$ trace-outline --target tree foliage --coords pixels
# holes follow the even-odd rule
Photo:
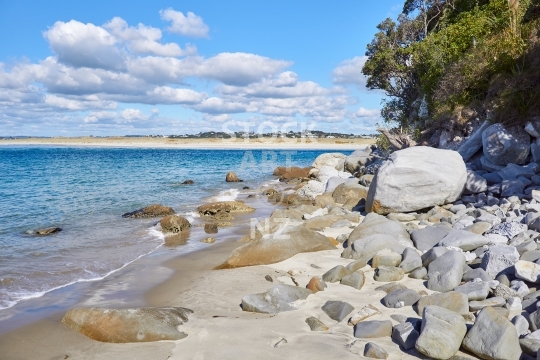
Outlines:
[[[362,71],[368,77],[367,88],[383,90],[387,96],[383,104],[382,115],[387,122],[397,122],[400,126],[427,127],[433,122],[445,118],[444,114],[465,106],[480,104],[487,110],[502,114],[501,103],[511,107],[512,101],[495,101],[494,97],[503,97],[507,94],[513,94],[512,86],[518,86],[512,78],[523,77],[523,73],[536,71],[528,53],[537,48],[540,31],[540,0],[405,0],[402,14],[396,20],[386,19],[377,26],[378,31],[367,48],[368,59]],[[425,99],[429,110],[427,119],[418,119],[418,106],[421,99]],[[525,104],[538,103],[534,95]],[[529,93],[536,94],[538,89],[534,89]],[[529,110],[522,114],[531,114]]]

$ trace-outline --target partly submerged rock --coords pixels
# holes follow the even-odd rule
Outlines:
[[[411,212],[434,206],[453,202],[461,196],[467,177],[466,167],[461,156],[454,151],[435,149],[430,147],[418,146],[394,152],[390,157],[381,167],[372,182],[369,189],[366,207],[366,212],[375,212],[381,214],[388,214],[394,212]]]
[[[225,201],[223,202],[215,202],[202,205],[197,208],[198,214],[205,216],[215,216],[219,212],[232,213],[247,213],[255,211],[254,207],[249,206],[244,203],[240,201]]]
[[[127,218],[149,218],[166,216],[171,215],[175,213],[171,207],[167,207],[159,204],[155,204],[139,209],[132,212],[126,213],[121,216]]]
[[[186,230],[190,228],[191,226],[190,222],[182,216],[174,215],[170,215],[161,219],[160,223],[163,233],[179,233]]]
[[[268,291],[259,294],[247,295],[242,298],[242,311],[273,314],[287,311],[298,310],[304,303],[308,296],[313,294],[313,291],[303,288],[289,285],[282,284],[271,287]]]
[[[62,231],[62,228],[56,227],[48,227],[50,228],[40,229],[36,230],[35,233],[39,235],[49,235]]]
[[[68,311],[61,321],[72,329],[96,341],[115,343],[144,342],[167,340],[177,340],[187,337],[186,333],[180,331],[178,327],[188,320],[188,315],[194,311],[181,307],[171,307],[167,308],[110,309],[94,308],[76,308]]]
[[[241,182],[243,181],[239,179],[235,172],[230,171],[230,172],[227,173],[226,178],[226,182]]]

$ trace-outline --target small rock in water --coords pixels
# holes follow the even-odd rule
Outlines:
[[[354,310],[353,306],[345,302],[339,301],[328,301],[322,306],[322,310],[332,319],[336,321],[340,322],[344,319]]]
[[[218,232],[218,224],[206,223],[204,227],[204,229],[205,233],[210,234],[217,234]]]
[[[309,326],[312,332],[313,331],[325,331],[329,329],[325,324],[318,319],[314,317],[310,317],[305,320],[305,321]]]
[[[364,357],[374,358],[375,359],[387,359],[389,355],[387,351],[386,351],[378,345],[374,343],[370,342],[369,342],[365,345],[364,352]]]
[[[170,207],[168,207],[158,204],[154,204],[143,208],[139,209],[132,212],[123,214],[122,217],[127,218],[150,218],[163,216],[172,215],[176,212]]]
[[[194,181],[192,180],[185,180],[185,181],[181,183],[181,185],[185,185],[194,184]]]
[[[226,182],[241,182],[244,180],[240,180],[236,174],[236,173],[233,172],[231,171],[227,173],[226,178]]]
[[[48,235],[56,233],[62,231],[62,228],[56,227],[52,227],[48,228],[36,230],[36,234],[41,235]]]
[[[201,238],[201,242],[211,244],[216,242],[216,238],[212,237],[206,237],[202,239]]]
[[[160,220],[160,224],[163,232],[166,233],[179,233],[188,229],[192,226],[191,225],[188,220],[181,216],[175,215],[169,215]]]

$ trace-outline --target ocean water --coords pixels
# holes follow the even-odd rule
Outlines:
[[[248,186],[255,190],[260,183],[274,179],[271,175],[273,168],[286,165],[309,166],[319,154],[330,151],[214,150],[93,148],[39,146],[0,146],[0,311],[27,299],[41,296],[50,291],[78,282],[99,280],[164,245],[164,236],[154,228],[158,219],[123,219],[121,214],[155,203],[171,206],[178,213],[192,219],[196,207],[205,202],[212,201],[234,200]],[[37,236],[35,230],[52,226],[61,227],[64,231],[48,236]],[[231,170],[235,171],[244,183],[225,183],[225,174]],[[194,185],[180,185],[186,179],[194,180]],[[188,244],[183,249],[187,252],[198,249]]]

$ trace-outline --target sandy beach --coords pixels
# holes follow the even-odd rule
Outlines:
[[[33,138],[11,139],[0,139],[0,146],[5,145],[44,145],[67,146],[109,147],[156,148],[201,149],[305,149],[328,149],[355,150],[375,143],[375,139],[338,139],[334,138],[308,139],[296,138],[298,139],[282,139],[274,138],[252,139],[236,139],[232,140],[217,138],[193,139],[189,138],[181,139],[177,139],[157,137],[105,137],[101,138],[93,137],[54,137],[52,138]]]

